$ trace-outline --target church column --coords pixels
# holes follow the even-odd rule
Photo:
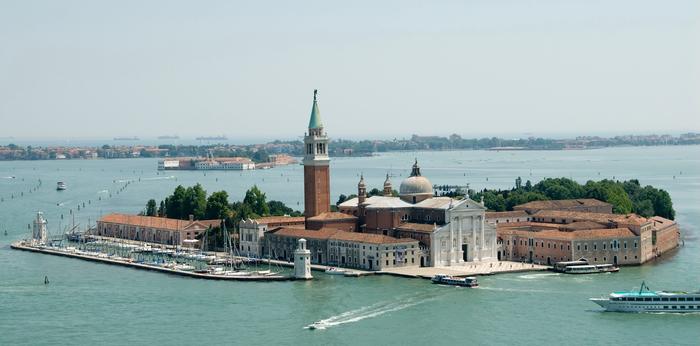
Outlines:
[[[461,263],[463,260],[463,248],[462,244],[463,244],[462,224],[463,218],[456,218],[455,220],[458,224],[458,233],[457,250],[457,254],[458,258],[456,260],[457,263]]]
[[[477,230],[476,223],[476,219],[473,215],[471,218],[472,222],[472,249],[473,247],[472,254],[472,261],[475,261],[477,258],[477,253],[478,247],[476,241],[476,228]]]
[[[479,217],[480,221],[480,226],[481,238],[481,242],[480,261],[485,247],[485,240],[484,221],[484,217],[482,216]]]
[[[453,252],[454,244],[454,237],[453,224],[451,221],[449,224],[449,232],[448,253],[448,259],[447,261],[448,265],[451,265],[453,259],[454,251]]]

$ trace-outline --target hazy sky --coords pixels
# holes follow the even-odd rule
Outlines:
[[[319,104],[323,120],[331,137],[373,138],[394,136],[459,134],[468,137],[490,134],[632,133],[700,131],[700,1],[588,0],[434,1],[58,1],[0,0],[0,137],[50,137],[57,138],[178,135],[185,136],[225,134],[232,138],[294,138],[302,135],[308,122],[313,88],[319,88]]]

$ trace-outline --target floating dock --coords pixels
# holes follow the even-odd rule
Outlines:
[[[147,264],[130,261],[123,259],[117,259],[94,256],[81,253],[76,253],[65,251],[60,251],[45,247],[37,246],[22,241],[11,244],[11,248],[14,249],[33,252],[67,257],[109,264],[118,265],[134,268],[161,272],[169,274],[189,277],[201,279],[234,281],[285,281],[296,280],[294,276],[276,275],[242,275],[238,276],[232,275],[218,275],[207,273],[198,273],[191,271],[187,271]]]

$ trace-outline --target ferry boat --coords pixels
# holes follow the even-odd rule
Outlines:
[[[438,274],[433,276],[431,280],[434,284],[441,284],[458,286],[467,287],[478,287],[477,279],[474,277],[467,277],[463,278],[453,277],[448,275],[442,274]]]
[[[572,274],[588,274],[610,272],[618,272],[620,268],[610,264],[600,264],[598,265],[586,265],[568,266],[562,270],[563,273]]]
[[[612,264],[590,264],[585,258],[581,258],[580,260],[574,261],[556,262],[553,268],[554,271],[563,273],[572,274],[588,274],[610,272],[618,272],[620,268]]]
[[[57,186],[56,190],[60,191],[65,190],[67,189],[67,185],[63,182],[57,182]]]
[[[609,297],[595,298],[590,298],[591,301],[602,307],[607,311],[618,312],[663,312],[682,313],[693,312],[700,313],[700,291],[693,292],[663,291],[651,291],[643,281],[638,291],[620,292],[611,293]]]

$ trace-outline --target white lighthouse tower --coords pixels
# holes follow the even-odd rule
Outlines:
[[[306,247],[306,240],[302,238],[298,240],[298,246],[294,253],[294,274],[296,279],[303,279],[305,280],[312,279],[311,270],[310,258],[311,252]]]
[[[43,217],[43,212],[37,212],[37,216],[33,223],[32,240],[33,244],[41,245],[45,244],[47,239],[47,221]]]

